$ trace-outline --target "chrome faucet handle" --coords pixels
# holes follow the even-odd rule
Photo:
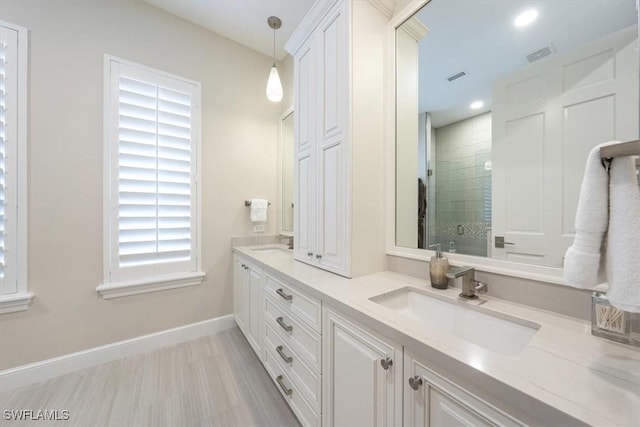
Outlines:
[[[487,293],[488,287],[489,286],[485,283],[480,281],[475,281],[474,279],[473,283],[475,284],[474,290],[476,294],[477,293],[483,294]]]

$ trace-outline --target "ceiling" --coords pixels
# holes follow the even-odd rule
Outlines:
[[[437,127],[473,116],[491,109],[492,82],[497,78],[528,66],[526,55],[552,44],[557,53],[566,52],[583,44],[638,23],[634,0],[433,0],[417,13],[418,19],[430,30],[419,44],[420,95],[419,106],[421,112],[430,111],[432,119],[432,126]],[[534,7],[539,13],[538,19],[526,28],[515,28],[512,21],[520,12]],[[484,100],[485,108],[478,110],[469,110],[469,104],[476,100]],[[446,78],[466,69],[468,75],[449,83]]]
[[[314,3],[314,0],[142,0],[170,13],[201,26],[268,56],[273,56],[273,31],[267,24],[268,16],[278,16],[282,21],[282,27],[276,31],[276,56],[277,60],[283,60],[287,54],[283,46]]]

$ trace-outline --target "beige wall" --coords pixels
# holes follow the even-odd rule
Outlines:
[[[276,198],[276,164],[277,121],[285,105],[269,103],[265,95],[265,85],[272,59],[139,1],[1,1],[0,18],[30,29],[29,142],[29,288],[36,296],[28,311],[0,316],[0,370],[226,314],[232,312],[232,281],[230,236],[251,234],[244,198],[256,197]],[[207,276],[203,285],[110,300],[100,298],[94,289],[102,280],[102,178],[103,156],[102,119],[103,57],[106,53],[202,82],[202,267]],[[276,222],[272,214],[266,232],[275,232]],[[290,98],[290,86],[285,78],[285,100]]]

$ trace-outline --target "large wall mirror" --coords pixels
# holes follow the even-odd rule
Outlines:
[[[638,14],[635,0],[432,0],[396,28],[396,205],[395,246],[422,250],[439,243],[443,251],[546,267],[562,267],[564,252],[573,243],[575,214],[587,153],[597,144],[612,140],[638,140],[639,116]]]
[[[279,174],[280,178],[279,193],[279,233],[286,235],[293,235],[293,210],[294,206],[293,202],[294,188],[294,116],[293,107],[291,107],[281,116],[279,126],[280,130],[279,147]]]

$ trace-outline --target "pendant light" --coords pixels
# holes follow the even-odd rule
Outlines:
[[[280,102],[283,97],[283,89],[275,62],[275,33],[277,29],[281,28],[281,20],[275,16],[268,17],[268,26],[273,29],[273,56],[274,62],[270,72],[266,88],[266,94],[268,99],[273,102]]]

